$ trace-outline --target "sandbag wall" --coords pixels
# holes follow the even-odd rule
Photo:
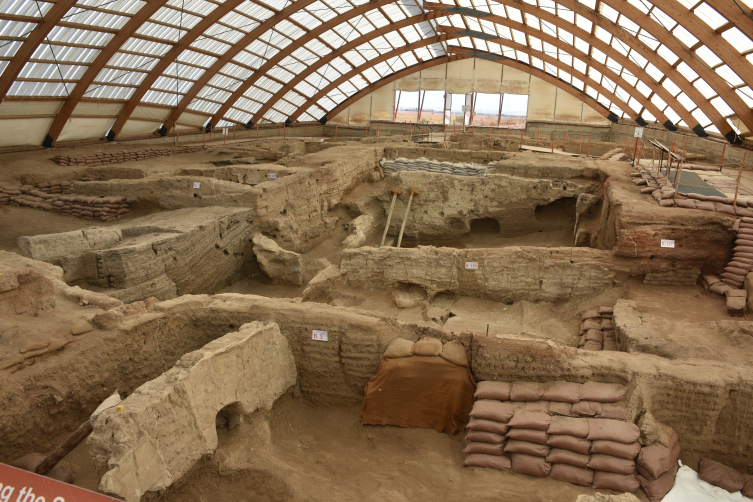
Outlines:
[[[159,157],[188,153],[192,153],[203,149],[203,146],[185,146],[174,148],[156,148],[140,150],[111,152],[98,152],[97,154],[77,157],[71,156],[58,155],[53,158],[54,162],[62,166],[90,166],[114,164],[132,161],[136,161]]]
[[[578,347],[590,351],[612,350],[614,351],[618,350],[615,335],[614,325],[612,319],[613,307],[599,307],[598,309],[590,310],[582,314],[582,321],[580,333],[581,336]]]
[[[671,448],[641,447],[641,428],[626,420],[626,412],[618,403],[624,399],[625,387],[618,384],[560,382],[549,384],[483,381],[478,384],[467,430],[464,465],[508,470],[537,477],[548,477],[578,485],[634,493],[640,486],[636,466],[645,456],[644,467],[638,471],[648,486],[672,467],[672,457],[675,465],[680,452],[676,437]]]
[[[676,191],[664,175],[656,169],[647,169],[637,173],[632,173],[632,177],[640,178],[633,181],[636,186],[645,186],[639,191],[646,194],[651,194],[661,206],[668,207],[674,206],[686,208],[714,211],[735,216],[742,216],[753,218],[753,210],[747,208],[753,206],[753,200],[750,204],[746,201],[739,199],[733,207],[734,199],[725,197],[710,196],[694,193],[685,194],[681,192],[677,194],[688,198],[675,198]]]
[[[104,197],[69,194],[71,182],[63,181],[61,182],[43,183],[36,186],[24,185],[16,188],[4,186],[0,186],[0,205],[12,205],[29,207],[79,217],[85,220],[96,220],[107,221],[125,216],[130,210],[125,196],[110,196]]]

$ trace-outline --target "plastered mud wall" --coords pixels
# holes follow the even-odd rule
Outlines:
[[[138,502],[146,492],[163,490],[185,475],[203,455],[212,455],[218,444],[215,420],[218,412],[229,406],[236,415],[247,416],[260,409],[270,410],[276,399],[296,382],[296,368],[288,343],[276,324],[253,322],[242,326],[238,332],[227,334],[182,357],[173,368],[138,388],[116,408],[105,410],[93,424],[94,430],[87,440],[97,472],[101,478],[99,490],[132,502]]]
[[[307,399],[325,403],[360,402],[368,378],[374,375],[384,349],[395,336],[415,340],[422,336],[459,340],[469,352],[472,369],[477,379],[548,381],[554,380],[619,382],[630,386],[626,402],[631,418],[648,408],[657,419],[677,429],[683,449],[742,464],[749,464],[752,449],[753,373],[748,367],[704,360],[709,370],[700,373],[694,360],[669,360],[654,355],[583,351],[548,341],[447,331],[407,324],[374,312],[325,305],[243,295],[224,294],[212,296],[188,296],[156,304],[153,312],[125,318],[116,329],[100,334],[107,343],[66,350],[24,370],[23,380],[16,375],[0,374],[0,397],[7,406],[0,410],[0,461],[6,462],[32,450],[44,450],[46,438],[59,436],[78,426],[116,388],[126,395],[168,369],[183,355],[251,321],[276,322],[292,350],[298,372],[297,387]],[[312,341],[311,329],[328,330],[328,342]],[[28,393],[23,381],[36,381],[35,390]],[[57,393],[63,401],[52,399]]]
[[[568,180],[534,179],[503,175],[491,175],[486,177],[449,175],[416,171],[412,172],[401,171],[385,178],[389,188],[400,187],[404,191],[396,200],[394,215],[404,215],[409,198],[408,187],[419,189],[419,195],[413,198],[405,227],[405,234],[410,236],[451,238],[470,233],[472,220],[490,218],[498,222],[500,235],[513,237],[565,226],[573,229],[575,220],[575,209],[577,197],[583,193],[592,193],[598,190],[598,184],[578,184]],[[538,206],[546,206],[565,198],[561,211],[543,218],[536,215]],[[384,191],[379,197],[387,214],[392,200],[389,189]],[[403,220],[402,216],[391,220],[390,233],[395,235],[399,233]]]
[[[18,238],[21,255],[62,266],[64,273],[64,280],[70,284],[92,285],[103,289],[111,296],[127,302],[142,300],[152,296],[165,300],[179,295],[219,290],[253,255],[249,241],[254,231],[251,211],[240,208],[210,207],[183,209],[155,214],[126,223],[106,228],[92,228],[63,233]]]
[[[420,247],[410,249],[386,247],[378,248],[368,247],[343,251],[339,274],[334,280],[359,289],[390,288],[403,284],[416,284],[426,289],[430,297],[443,291],[504,302],[524,300],[529,301],[557,301],[593,295],[628,278],[659,270],[669,272],[686,269],[672,260],[646,260],[615,257],[612,252],[587,248],[552,248],[511,246],[502,248],[470,249]],[[466,263],[477,263],[478,269],[466,269]]]
[[[295,169],[271,164],[266,168],[246,168],[208,169],[229,180],[203,177],[209,172],[198,169],[195,176],[172,176],[136,179],[81,182],[73,183],[72,192],[78,194],[117,194],[126,196],[131,205],[152,204],[167,209],[214,206],[247,208],[251,211],[258,229],[277,238],[284,248],[303,253],[328,236],[335,223],[327,215],[328,210],[338,205],[344,195],[373,171],[382,155],[383,147],[358,145],[338,148],[336,157],[328,150],[295,158]],[[276,179],[263,181],[262,176],[279,171],[282,175]],[[199,188],[194,188],[194,183],[199,183]]]

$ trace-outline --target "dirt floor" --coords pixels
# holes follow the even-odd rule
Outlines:
[[[360,424],[360,407],[356,405],[335,408],[315,405],[288,395],[279,399],[270,413],[257,416],[251,423],[242,424],[234,430],[218,429],[219,446],[213,456],[201,462],[179,482],[160,496],[148,498],[168,502],[213,502],[219,500],[251,502],[322,501],[361,501],[408,502],[420,500],[448,501],[465,500],[479,502],[506,500],[524,500],[528,502],[574,501],[579,494],[593,494],[594,490],[549,479],[543,479],[488,469],[463,467],[463,439],[431,430],[404,428],[389,426],[365,426]],[[69,458],[77,477],[75,485],[96,490],[96,477],[84,446],[80,446]],[[649,499],[640,491],[637,496],[643,502]],[[609,490],[599,490],[605,493],[616,493]]]

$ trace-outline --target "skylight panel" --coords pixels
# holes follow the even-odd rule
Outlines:
[[[651,12],[651,17],[655,20],[666,29],[670,31],[677,25],[676,21],[657,7],[653,7],[655,8]]]
[[[586,63],[580,60],[581,59],[574,58],[573,61],[573,68],[579,72],[583,74],[585,74],[587,67]]]
[[[624,80],[629,84],[634,87],[635,87],[638,82],[638,79],[630,72],[626,70],[624,70],[621,75]]]
[[[573,11],[569,9],[565,8],[561,6],[558,6],[557,11],[557,15],[562,19],[570,23],[571,24],[575,24],[575,15]],[[550,2],[553,3],[555,2]]]
[[[535,29],[540,29],[539,18],[533,15],[525,13],[525,23],[529,26]]]
[[[656,82],[658,82],[664,77],[664,73],[651,63],[647,63],[649,64],[645,67],[645,70],[649,76],[653,78]]]
[[[572,81],[572,85],[578,89],[578,90],[583,91],[584,89],[584,82],[581,80],[577,78],[573,77]]]
[[[628,55],[629,59],[635,63],[639,67],[643,68],[647,65],[648,60],[638,53],[638,52],[631,50]]]
[[[507,57],[511,59],[517,59],[518,57],[518,53],[514,50],[508,47],[502,47],[502,54],[506,57]]]
[[[598,83],[601,81],[602,76],[601,72],[600,72],[592,67],[590,67],[588,72],[588,76],[593,80]]]
[[[678,24],[671,33],[687,47],[691,47],[697,43],[698,39],[694,36],[686,29],[682,25]]]
[[[524,33],[521,32],[517,30],[512,30],[513,38],[514,41],[522,45],[527,45],[527,42]]]
[[[753,50],[753,42],[749,37],[743,34],[738,28],[734,27],[723,32],[722,37],[726,39],[731,45],[741,53]]]
[[[529,55],[523,52],[519,51],[517,51],[517,59],[523,63],[527,65],[529,64]]]
[[[663,110],[666,108],[667,104],[658,94],[654,94],[650,99],[650,100],[659,110]]]
[[[554,37],[557,37],[557,26],[549,22],[545,21],[541,21],[541,26],[542,26],[541,30],[545,33]]]
[[[644,97],[648,97],[651,93],[651,89],[643,82],[639,80],[636,82],[635,87]]]
[[[667,78],[662,82],[662,86],[669,91],[669,93],[673,96],[677,96],[681,91],[680,87],[677,86],[671,79]]]
[[[643,110],[642,117],[645,121],[649,123],[655,122],[658,120],[657,119],[651,112],[647,110]]]
[[[715,70],[727,83],[733,86],[738,86],[744,84],[744,81],[727,65],[723,65]]]
[[[606,44],[610,44],[612,37],[610,33],[603,29],[598,26],[596,26],[595,31],[595,36],[600,40]]]
[[[593,47],[591,55],[594,60],[602,64],[606,64],[606,54],[598,49]]]
[[[735,90],[739,97],[743,100],[748,107],[753,107],[753,90],[748,86]]]
[[[639,33],[638,32],[638,37],[640,41],[647,45],[650,49],[655,51],[659,47],[660,43],[656,38],[644,29],[641,29]]]
[[[623,15],[621,15],[617,23],[627,31],[634,35],[638,33],[640,26],[627,17]]]
[[[593,23],[589,20],[580,15],[576,15],[576,25],[580,28],[590,33],[591,29],[592,29]]]
[[[543,70],[543,61],[538,58],[532,56],[531,59],[531,65],[535,68],[542,70]]]
[[[680,92],[676,97],[679,103],[689,111],[695,109],[696,105],[684,92]]]
[[[619,16],[619,12],[608,5],[602,2],[600,11],[605,17],[611,21],[616,23]]]
[[[500,4],[495,2],[491,2],[491,12],[495,15],[502,17],[507,18],[507,15],[503,5]]]
[[[622,98],[628,105],[636,114],[640,113],[642,108],[643,108],[642,104],[634,97],[628,96],[624,98]]]
[[[698,108],[694,110],[693,110],[692,114],[695,119],[696,117],[696,119],[701,126],[705,127],[711,124],[711,120]]]
[[[671,65],[673,65],[680,58],[675,54],[664,45],[661,45],[657,51],[660,56]]]
[[[574,43],[574,36],[569,32],[559,27],[558,32],[558,38],[562,41],[567,43],[567,44],[572,46]]]
[[[699,78],[692,83],[701,93],[705,98],[709,99],[717,94],[715,90],[705,82],[705,80]]]
[[[715,29],[727,23],[727,19],[706,3],[704,2],[694,10],[695,15],[702,19],[707,24],[713,29]]]
[[[724,117],[726,117],[734,114],[734,112],[722,98],[716,97],[710,101],[711,105]]]
[[[611,92],[614,93],[616,88],[616,84],[611,80],[605,76],[602,79],[602,85]]]
[[[575,37],[574,43],[574,47],[581,52],[587,55],[590,48],[590,45],[584,41],[577,37]]]
[[[507,9],[508,15],[510,19],[514,21],[522,24],[523,22],[522,16],[520,10],[510,6],[508,6]]]

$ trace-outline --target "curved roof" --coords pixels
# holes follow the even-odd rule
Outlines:
[[[407,0],[0,0],[0,97],[66,99],[49,128],[46,144],[54,143],[80,101],[102,101],[122,104],[108,137],[116,137],[139,104],[171,108],[162,128],[163,134],[188,113],[204,116],[214,125],[320,120],[378,86],[425,67],[458,58],[481,57],[512,65],[551,80],[585,101],[596,100],[615,117],[662,124],[673,131],[676,125],[691,127],[700,137],[715,131],[732,140],[753,130],[753,0],[666,0],[657,6],[648,0],[444,0],[437,2]]]

